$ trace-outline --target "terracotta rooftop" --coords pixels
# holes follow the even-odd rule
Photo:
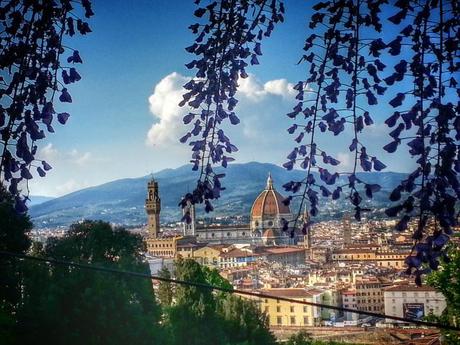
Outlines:
[[[209,244],[204,247],[206,247],[217,250],[222,251],[224,249],[229,247],[231,245],[227,244]]]
[[[357,244],[349,244],[344,247],[347,249],[354,249],[371,248],[376,248],[380,247],[379,245],[375,244],[359,244],[355,243]]]
[[[332,252],[335,254],[360,254],[364,253],[366,254],[373,253],[377,252],[373,249],[364,248],[362,249],[345,248],[343,249],[336,249]]]
[[[430,286],[425,285],[418,287],[420,286],[412,285],[396,285],[385,288],[384,287],[384,291],[409,291],[419,292],[421,291],[426,292],[430,291],[433,292],[437,291],[437,290]]]
[[[309,291],[301,288],[275,288],[271,289],[263,289],[258,291],[261,293],[276,297],[299,298],[310,298],[317,294],[318,294],[318,290]]]
[[[380,283],[379,279],[378,279],[375,277],[367,277],[365,278],[357,279],[355,284],[358,285],[363,284]]]
[[[342,295],[355,295],[356,293],[356,291],[354,290],[350,290],[342,292]]]
[[[185,243],[181,244],[179,244],[178,243],[177,248],[198,248],[203,247],[202,245],[194,243]]]
[[[264,252],[265,252],[269,254],[283,254],[301,252],[305,252],[305,248],[289,247],[273,247],[269,248],[264,248]]]

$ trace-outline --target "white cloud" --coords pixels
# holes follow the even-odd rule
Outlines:
[[[38,158],[45,161],[50,162],[54,161],[59,155],[59,153],[57,149],[55,149],[52,143],[48,143],[48,144],[39,150],[39,153]]]
[[[349,171],[353,168],[354,160],[352,153],[348,152],[338,152],[337,155],[336,159],[340,161],[340,163],[338,166],[338,171]]]
[[[85,152],[81,154],[77,151],[74,157],[74,163],[80,166],[84,166],[91,160],[92,156],[93,155],[89,152]]]
[[[258,102],[262,101],[268,96],[273,95],[280,96],[285,99],[294,99],[296,92],[293,88],[294,84],[290,83],[285,79],[278,79],[269,81],[264,84],[262,84],[254,75],[251,74],[245,79],[240,78],[238,82],[239,85],[238,90],[238,94],[242,96],[251,101]]]
[[[58,150],[52,143],[48,143],[40,149],[37,155],[38,159],[47,161],[54,168],[46,173],[46,177],[42,178],[35,174],[35,177],[29,181],[29,185],[32,195],[60,196],[91,185],[87,180],[82,180],[81,176],[88,176],[88,167],[90,163],[101,162],[101,159],[95,160],[91,152],[81,152],[75,149],[69,150]],[[65,175],[61,172],[68,171]]]
[[[86,182],[82,181],[76,181],[75,179],[71,179],[55,187],[56,193],[58,196],[63,195],[88,187],[90,185]]]
[[[179,107],[178,105],[181,100],[184,93],[183,85],[191,79],[174,72],[168,75],[164,78],[155,86],[153,94],[149,98],[149,107],[152,114],[160,121],[152,125],[148,133],[146,143],[150,146],[165,146],[173,143],[177,143],[178,139],[185,130],[182,124],[182,118],[187,112],[187,107]]]
[[[269,94],[278,95],[288,99],[293,98],[295,97],[297,92],[293,89],[294,85],[292,83],[288,83],[286,79],[277,79],[279,80],[274,80],[266,82],[264,85],[264,90]]]
[[[39,150],[38,159],[46,161],[52,165],[58,164],[75,164],[79,166],[85,166],[92,158],[91,152],[80,152],[75,149],[68,151],[60,151],[54,147],[53,143],[49,143]]]
[[[146,143],[149,146],[167,147],[171,149],[171,145],[175,145],[179,146],[178,140],[185,132],[185,128],[182,123],[182,118],[188,111],[187,106],[183,107],[178,106],[185,91],[182,86],[189,81],[190,77],[183,76],[176,72],[173,72],[162,79],[155,87],[152,94],[149,98],[149,108],[151,112],[158,121],[152,125],[147,134]],[[263,101],[272,100],[274,96],[278,96],[283,100],[294,99],[296,92],[293,88],[293,84],[284,79],[272,80],[262,84],[254,75],[250,75],[244,79],[240,78],[237,97],[240,101],[237,107],[241,110],[242,104],[253,103],[259,103]],[[250,134],[257,132],[258,122],[244,124],[244,133],[250,138],[255,136]]]

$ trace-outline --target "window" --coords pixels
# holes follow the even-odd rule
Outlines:
[[[282,325],[282,317],[278,316],[277,319],[277,325]]]
[[[269,307],[267,306],[266,305],[264,309],[265,313],[269,314],[268,313],[269,311]]]
[[[294,306],[290,306],[290,312],[293,313],[294,313]]]
[[[231,233],[229,232],[227,232],[227,237],[230,237],[231,235]]]
[[[304,325],[308,325],[309,323],[308,317],[304,317]]]
[[[292,316],[290,318],[290,323],[291,325],[295,325],[296,321],[295,322],[295,318],[296,317]]]
[[[307,306],[303,306],[303,312],[306,313],[307,313]]]
[[[268,221],[268,226],[273,226],[273,221]]]
[[[277,306],[277,311],[278,313],[282,311],[281,310],[280,306]]]

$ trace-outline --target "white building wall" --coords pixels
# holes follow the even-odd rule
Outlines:
[[[441,314],[446,307],[446,301],[444,296],[440,292],[434,291],[384,291],[384,296],[385,314],[400,317],[404,317],[404,303],[419,303],[424,305],[424,314],[425,316],[431,313],[438,316]],[[401,321],[386,319],[386,323],[397,323]]]

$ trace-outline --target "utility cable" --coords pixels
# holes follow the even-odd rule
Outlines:
[[[283,297],[260,292],[255,292],[222,287],[202,283],[163,277],[138,272],[121,270],[105,267],[80,263],[52,258],[44,258],[6,251],[0,251],[0,255],[5,256],[12,257],[57,265],[73,267],[101,272],[105,272],[136,277],[189,286],[227,293],[255,297],[263,299],[268,299],[284,301],[292,303],[311,306],[328,309],[359,314],[364,315],[415,324],[420,326],[433,327],[446,330],[460,331],[460,327],[432,322],[418,320],[371,312],[369,311],[362,311],[355,309],[341,307]]]

